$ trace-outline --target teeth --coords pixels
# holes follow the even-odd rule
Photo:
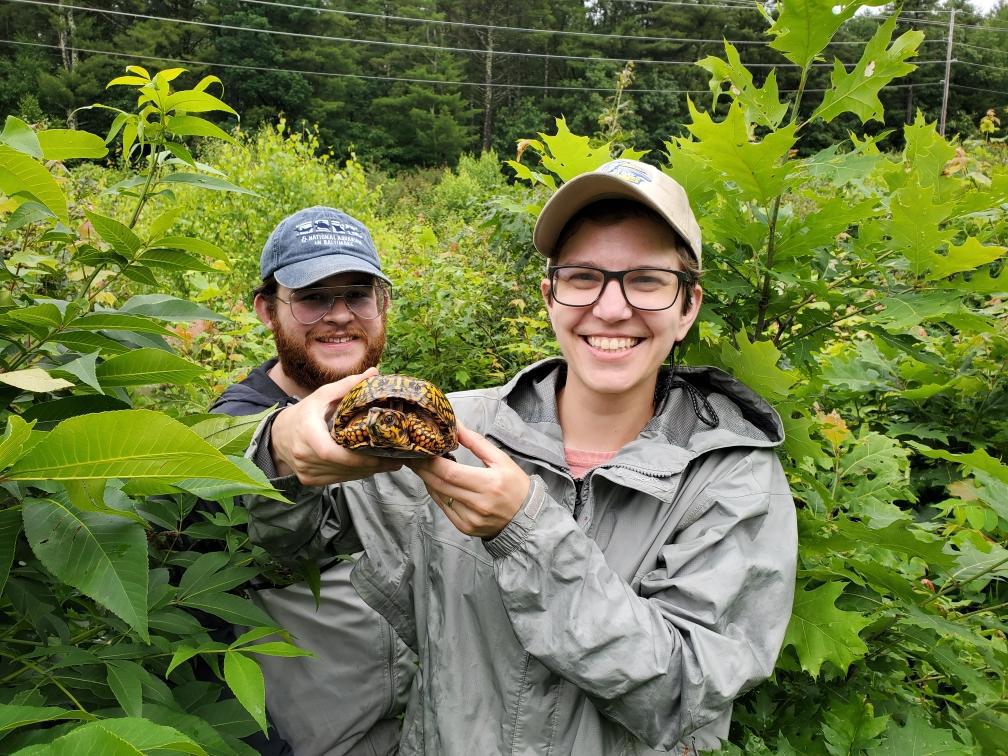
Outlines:
[[[350,342],[354,338],[347,336],[340,336],[338,337],[321,337],[317,340],[323,343],[332,343],[337,344]]]
[[[634,347],[641,339],[626,337],[607,337],[589,336],[585,339],[593,348],[605,351],[618,351],[628,349]]]

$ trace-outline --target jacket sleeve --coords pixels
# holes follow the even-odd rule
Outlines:
[[[532,500],[487,547],[495,559],[495,574],[515,633],[530,654],[589,695],[598,709],[653,748],[669,749],[681,739],[730,710],[733,699],[772,673],[791,613],[796,566],[797,540],[794,506],[784,474],[773,450],[760,449],[705,462],[704,486],[687,486],[689,497],[676,504],[689,520],[658,550],[656,562],[642,568],[638,590],[610,568],[595,542],[580,529],[566,509],[545,494]]]

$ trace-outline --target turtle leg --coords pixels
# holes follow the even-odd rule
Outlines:
[[[361,417],[351,421],[341,428],[334,428],[332,432],[332,436],[335,441],[342,446],[349,448],[354,448],[370,444],[370,437],[368,431],[367,417]]]

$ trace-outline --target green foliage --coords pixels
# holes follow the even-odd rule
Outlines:
[[[162,293],[133,296],[115,310],[113,291],[157,282],[158,275],[216,271],[228,258],[218,244],[177,230],[183,208],[176,192],[183,186],[250,195],[192,156],[186,141],[196,136],[238,145],[234,138],[198,114],[233,110],[206,90],[220,80],[208,76],[191,89],[175,89],[181,68],[151,74],[136,65],[109,84],[131,88],[136,109],[119,109],[107,138],[65,129],[38,130],[10,115],[0,136],[0,205],[6,218],[0,241],[3,253],[0,355],[0,658],[0,728],[7,753],[249,753],[238,738],[264,726],[261,673],[251,654],[300,654],[257,606],[232,591],[258,574],[267,561],[249,546],[242,530],[245,514],[231,505],[233,496],[254,491],[278,497],[259,471],[240,457],[252,429],[249,418],[173,418],[159,410],[134,408],[139,391],[205,384],[206,369],[173,353],[177,322],[224,320],[200,304]],[[118,138],[124,164],[142,166],[111,188],[113,213],[96,205],[94,196],[66,192],[64,161],[104,157]],[[255,629],[222,652],[210,637],[218,622],[247,624]],[[198,660],[222,654],[224,665],[209,665],[223,681],[200,679]],[[171,660],[174,647],[195,649],[184,661]],[[236,703],[241,704],[222,719],[212,708]],[[216,510],[196,509],[197,498],[218,503]],[[271,636],[275,639],[249,648],[248,643]]]
[[[282,216],[313,203],[340,206],[370,227],[395,286],[384,369],[420,374],[452,390],[494,384],[555,349],[538,291],[542,261],[531,251],[531,222],[555,186],[613,157],[666,136],[663,152],[647,154],[687,188],[706,241],[702,321],[685,349],[688,361],[723,366],[762,394],[781,414],[787,437],[782,452],[799,508],[800,554],[794,616],[773,679],[739,700],[726,753],[1000,753],[1007,741],[1005,587],[1008,576],[1008,447],[1006,221],[1008,165],[1002,144],[946,141],[923,112],[891,134],[861,131],[886,116],[886,84],[909,77],[920,34],[895,35],[893,19],[855,13],[860,4],[801,0],[767,5],[770,48],[746,47],[745,59],[797,63],[798,91],[783,82],[792,68],[753,76],[731,43],[684,76],[705,77],[711,97],[674,104],[683,124],[665,120],[663,95],[635,95],[632,102],[585,98],[550,130],[540,130],[539,102],[519,97],[497,116],[524,139],[504,181],[494,156],[463,157],[454,169],[383,179],[325,150],[326,130],[272,126],[246,133],[226,131],[203,117],[215,80],[171,100],[175,73],[128,72],[138,80],[115,86],[138,103],[131,111],[120,94],[115,113],[122,168],[44,163],[105,155],[103,139],[8,118],[0,138],[0,322],[2,326],[0,473],[0,732],[5,750],[109,749],[116,738],[140,750],[247,754],[237,739],[262,727],[263,690],[254,655],[300,653],[237,588],[267,566],[244,539],[244,514],[230,499],[265,482],[240,456],[257,418],[238,420],[197,415],[226,384],[274,352],[268,335],[248,308],[263,240]],[[863,41],[857,63],[817,79],[812,66],[831,41]],[[656,34],[682,26],[693,10],[655,6],[645,13]],[[610,29],[636,29],[637,11],[601,5]],[[231,645],[209,637],[214,620],[253,628]],[[421,93],[405,86],[382,93],[400,116]],[[584,136],[598,128],[586,105],[618,117],[602,141]],[[663,75],[638,67],[634,86],[670,85]],[[449,98],[424,104],[432,118],[465,106]],[[617,70],[590,69],[586,80],[611,84]],[[251,76],[241,100],[265,108]],[[334,96],[316,108],[330,117],[345,100]],[[422,137],[403,133],[403,150],[424,149]],[[215,512],[195,509],[196,497],[219,501]],[[584,10],[557,3],[545,15]],[[369,145],[391,156],[378,134]]]

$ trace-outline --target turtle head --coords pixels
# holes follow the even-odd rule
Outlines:
[[[398,410],[379,407],[373,407],[368,411],[367,420],[367,430],[372,446],[399,449],[407,449],[411,445],[408,433],[408,419],[406,413]]]

